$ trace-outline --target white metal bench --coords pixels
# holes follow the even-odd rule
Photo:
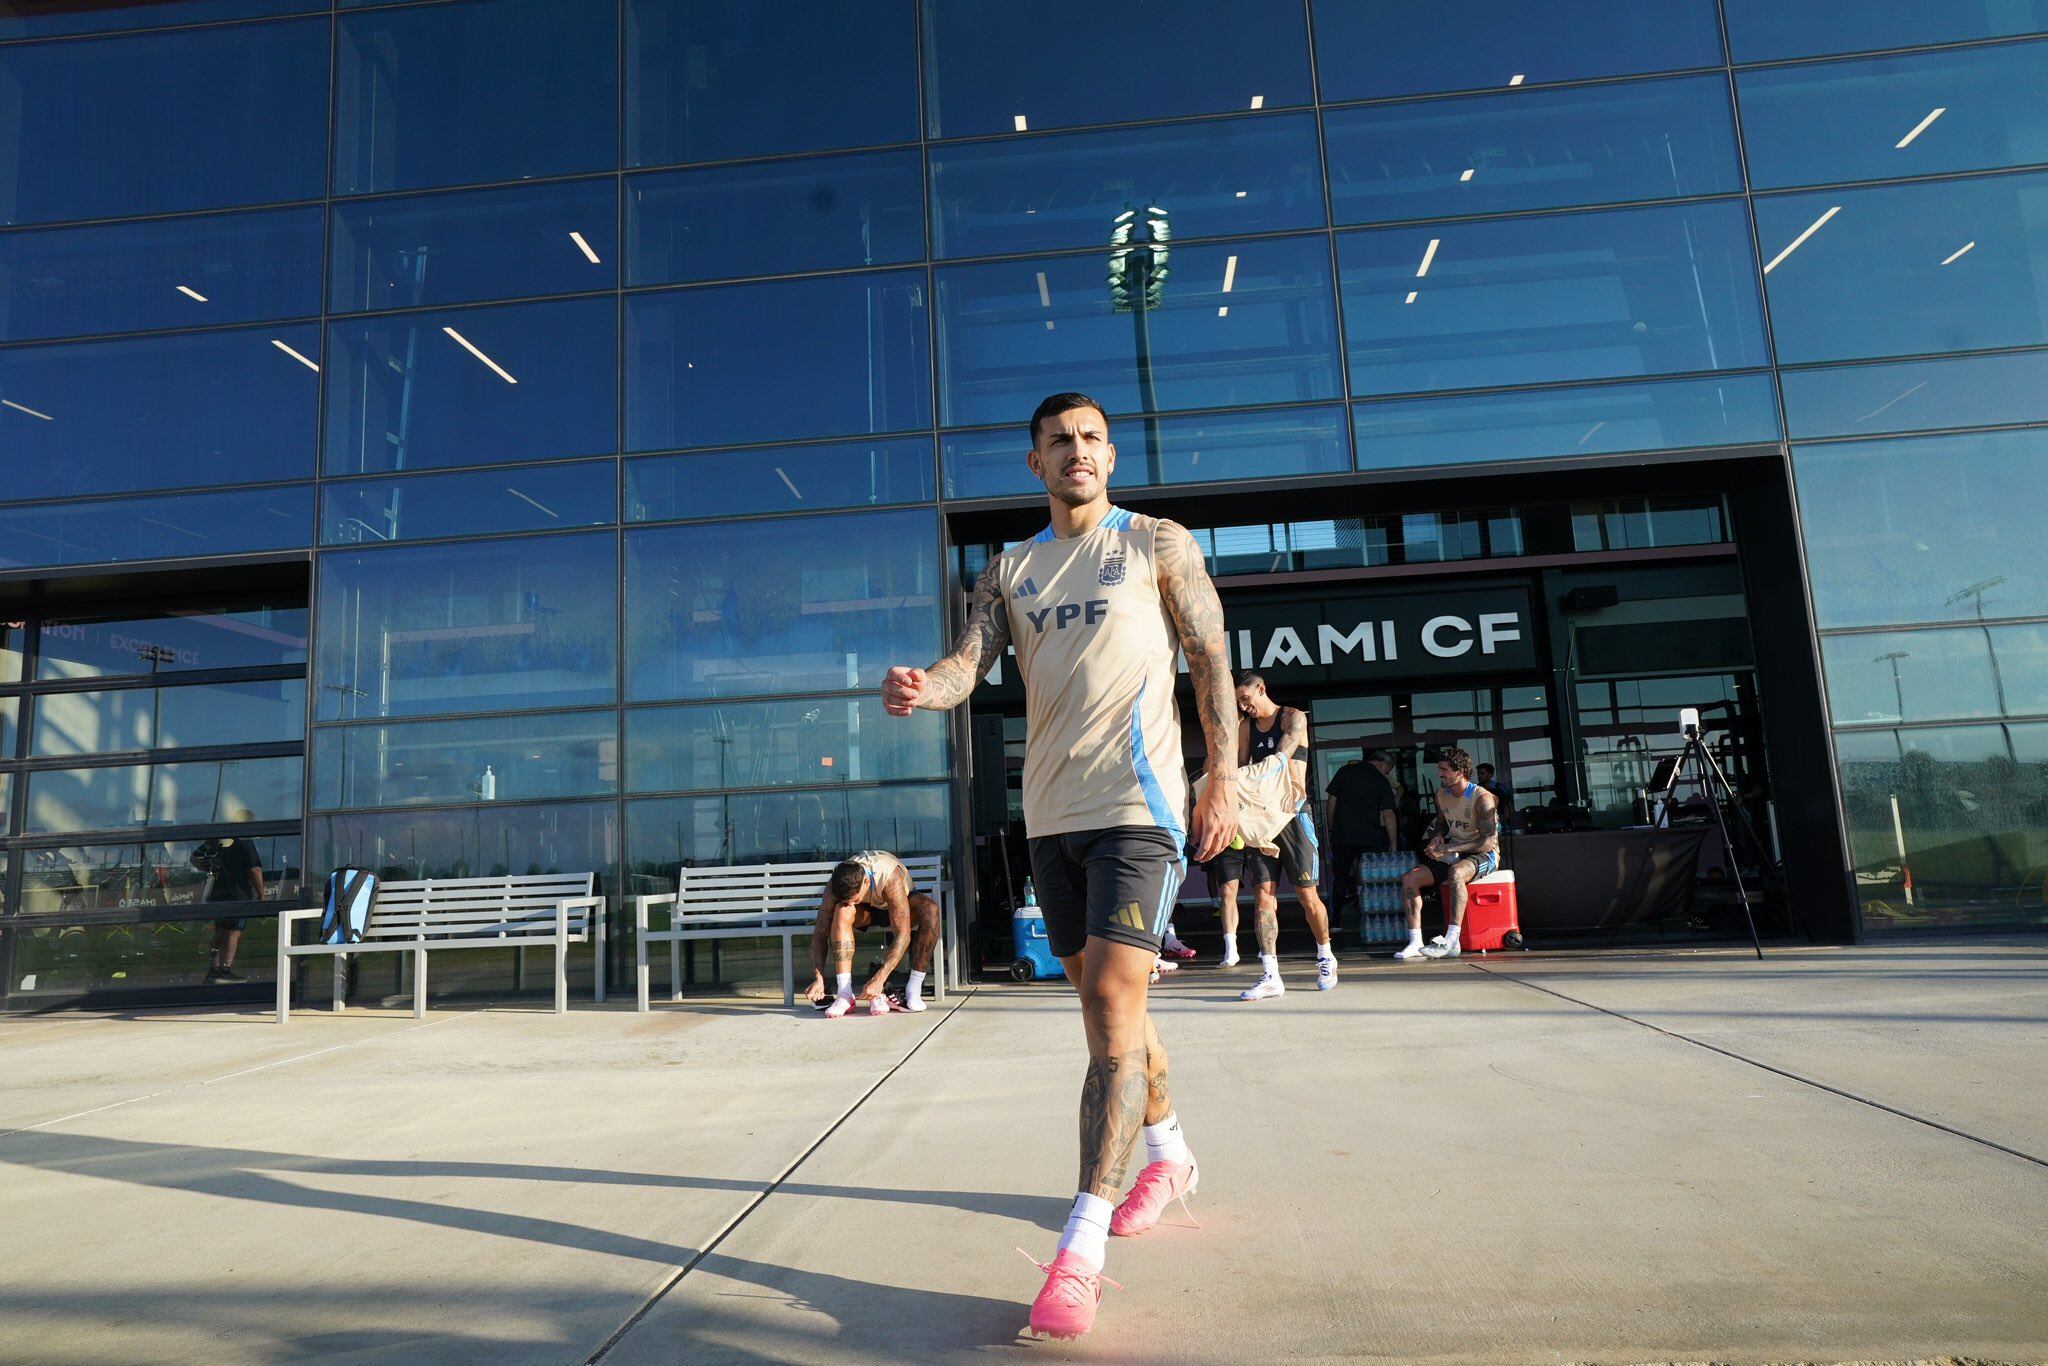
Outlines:
[[[555,1012],[567,1012],[567,953],[570,943],[595,943],[594,992],[596,1002],[605,1001],[605,898],[594,894],[594,873],[575,873],[383,882],[377,888],[363,940],[352,944],[292,943],[293,923],[322,916],[321,908],[287,911],[278,916],[277,1021],[284,1024],[290,1016],[291,958],[324,955],[334,957],[334,1011],[344,1008],[346,961],[354,953],[411,952],[414,1016],[425,1017],[429,953],[438,950],[554,947]]]
[[[824,888],[837,861],[712,867],[682,867],[678,874],[678,892],[635,897],[636,955],[638,1010],[649,1011],[649,945],[668,943],[672,1001],[681,998],[681,944],[686,941],[772,937],[781,938],[785,1005],[794,1005],[794,939],[812,934]],[[934,949],[931,979],[936,999],[945,1000],[948,966],[947,945],[952,921],[951,886],[942,880],[940,855],[904,857],[914,890],[932,895],[941,904],[940,939]],[[649,911],[662,906],[670,907],[670,928],[662,930],[649,929]]]

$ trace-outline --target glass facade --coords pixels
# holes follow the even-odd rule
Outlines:
[[[173,841],[247,809],[315,870],[348,857],[417,869],[589,865],[615,894],[690,859],[794,854],[874,838],[953,849],[955,744],[945,727],[893,733],[862,700],[882,665],[939,650],[959,583],[946,518],[956,504],[1030,506],[1022,419],[1046,392],[1085,387],[1119,423],[1122,487],[1362,484],[1505,465],[1558,469],[1679,452],[1780,452],[1792,471],[1866,925],[2040,922],[2048,578],[2025,551],[2048,426],[2048,9],[2035,0],[1583,3],[1132,0],[1117,27],[1147,36],[1143,63],[1101,33],[1098,6],[954,0],[434,0],[147,0],[1,8],[0,578],[172,562],[313,562],[300,622],[179,643],[194,617],[139,627],[0,625],[0,914],[46,917],[16,948],[9,982],[164,980],[157,947],[95,921],[133,885],[184,886]],[[1278,527],[1198,527],[1219,554],[1242,540],[1246,563],[1374,565],[1389,522],[1347,506]],[[1632,546],[1622,518],[1589,512],[1589,546]],[[154,641],[153,676],[133,676],[133,640]]]

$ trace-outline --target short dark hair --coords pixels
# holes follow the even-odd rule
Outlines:
[[[1498,771],[1493,763],[1482,762],[1476,765],[1476,770],[1482,770],[1490,772]]]
[[[1469,780],[1475,771],[1473,761],[1468,752],[1458,747],[1449,747],[1439,752],[1436,762],[1450,766]]]
[[[1369,763],[1386,762],[1392,764],[1392,759],[1385,750],[1374,748],[1366,751],[1363,756],[1364,761]]]
[[[1033,413],[1030,424],[1031,441],[1034,446],[1039,433],[1039,426],[1043,419],[1081,408],[1092,408],[1108,422],[1106,411],[1100,403],[1087,394],[1069,391],[1050,395],[1042,400]]]
[[[1262,687],[1266,686],[1266,681],[1261,673],[1253,669],[1248,668],[1239,671],[1235,676],[1233,687],[1240,688],[1258,686]]]
[[[868,875],[866,867],[857,861],[848,860],[840,863],[833,871],[828,882],[829,892],[835,901],[842,904],[853,900],[865,891]]]

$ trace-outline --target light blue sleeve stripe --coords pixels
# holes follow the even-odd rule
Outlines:
[[[1131,760],[1149,811],[1156,825],[1172,834],[1177,851],[1185,846],[1185,834],[1177,813],[1171,810],[1161,786],[1147,756],[1140,715],[1146,684],[1141,684],[1140,691],[1132,706],[1129,731]]]
[[[1050,524],[1034,537],[1034,543],[1047,543],[1055,539],[1054,528]]]
[[[1173,910],[1177,902],[1177,894],[1185,875],[1185,862],[1178,860],[1169,865],[1163,878],[1162,893],[1151,931],[1155,936],[1163,936],[1171,920]]]

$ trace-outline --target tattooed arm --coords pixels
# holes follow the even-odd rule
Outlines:
[[[1205,743],[1205,768],[1209,779],[1191,820],[1192,857],[1199,862],[1211,859],[1229,843],[1237,827],[1236,781],[1237,717],[1226,650],[1223,610],[1199,548],[1190,534],[1176,522],[1160,520],[1155,533],[1159,589],[1187,664]]]
[[[881,689],[886,712],[895,716],[907,716],[915,709],[947,710],[964,701],[1001,655],[1010,638],[1006,607],[998,579],[996,561],[991,560],[979,576],[972,597],[968,621],[948,655],[925,670],[901,666],[890,668]]]

